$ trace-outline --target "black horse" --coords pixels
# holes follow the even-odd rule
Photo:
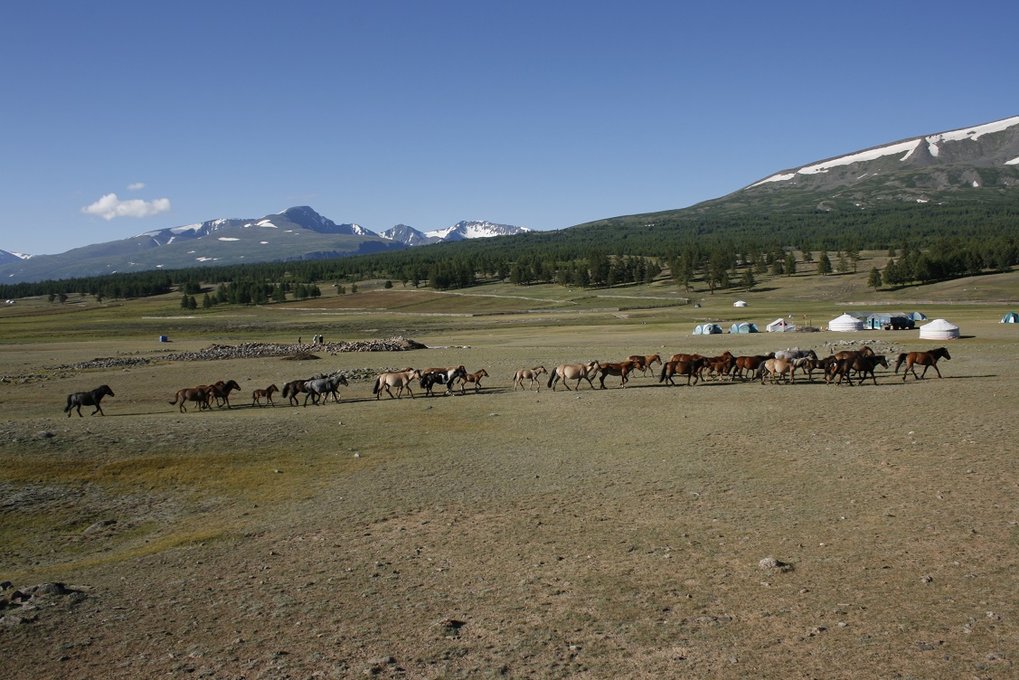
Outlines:
[[[91,415],[98,413],[105,416],[101,408],[100,403],[104,395],[115,396],[112,390],[109,386],[104,384],[97,388],[88,392],[80,392],[67,395],[67,404],[64,410],[66,414],[70,417],[72,409],[76,408],[79,417],[82,417],[81,406],[95,406],[95,410]]]

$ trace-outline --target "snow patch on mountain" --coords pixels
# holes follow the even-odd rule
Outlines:
[[[770,176],[753,184],[749,188],[772,182],[788,181],[799,175],[808,175],[828,172],[833,168],[875,160],[888,156],[901,155],[899,161],[906,161],[925,145],[931,156],[935,158],[939,157],[942,145],[948,142],[957,142],[969,140],[976,140],[985,135],[1004,131],[1019,124],[1019,115],[982,125],[959,129],[872,148],[802,167],[793,171],[785,171]],[[1019,164],[1019,158],[1004,162],[1008,165]]]

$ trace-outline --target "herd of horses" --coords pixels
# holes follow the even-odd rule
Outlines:
[[[695,354],[674,354],[666,362],[659,354],[630,356],[619,362],[588,362],[561,364],[550,372],[542,365],[517,370],[513,377],[513,389],[541,391],[541,376],[548,375],[546,386],[555,391],[560,381],[567,390],[578,390],[585,380],[592,389],[597,378],[601,389],[606,389],[605,378],[620,377],[620,387],[626,387],[630,376],[638,372],[645,376],[657,365],[659,383],[675,387],[677,375],[690,386],[709,379],[736,381],[758,380],[762,383],[794,383],[798,371],[813,383],[816,370],[827,384],[861,384],[869,377],[876,386],[876,367],[889,368],[888,359],[864,345],[860,349],[840,351],[822,359],[812,350],[782,350],[763,355],[734,356],[729,350],[712,357]],[[377,401],[384,391],[390,398],[402,398],[404,391],[413,399],[415,383],[425,396],[434,396],[436,386],[445,386],[444,394],[452,394],[458,386],[462,395],[471,384],[477,394],[481,389],[481,380],[490,376],[484,368],[469,374],[463,365],[422,369],[409,368],[377,374],[371,390]],[[284,384],[282,394],[292,406],[301,405],[300,394],[304,394],[303,406],[325,404],[331,395],[339,403],[339,387],[349,385],[344,375],[336,373],[328,376],[294,380]],[[221,380],[214,383],[179,389],[171,403],[186,413],[189,401],[201,412],[213,406],[231,408],[230,393],[242,390],[235,380]],[[941,379],[938,360],[952,358],[945,347],[898,354],[894,367],[895,375],[903,367],[903,383],[911,372],[916,380],[924,378],[931,367]],[[93,414],[104,415],[100,403],[104,396],[115,396],[109,385],[102,385],[94,390],[69,394],[64,411],[69,417],[74,409],[82,417],[81,406],[95,406]],[[276,406],[272,395],[281,390],[273,383],[266,388],[253,390],[251,406]],[[918,376],[916,366],[923,366],[923,371]]]

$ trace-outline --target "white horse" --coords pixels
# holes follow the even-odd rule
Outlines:
[[[397,390],[396,398],[401,398],[404,390],[408,392],[413,399],[414,397],[411,387],[412,382],[421,378],[421,371],[416,369],[408,369],[403,371],[382,373],[377,377],[373,386],[372,393],[376,395],[376,399],[379,399],[383,390],[392,398],[394,397],[391,388],[395,387]]]
[[[579,390],[580,382],[586,379],[593,390],[593,385],[592,378],[596,376],[601,365],[597,360],[586,363],[567,364],[559,365],[550,375],[547,386],[555,391],[555,386],[558,381],[562,380],[565,387],[570,390],[567,380],[577,380],[575,388]]]

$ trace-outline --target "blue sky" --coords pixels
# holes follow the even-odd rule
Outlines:
[[[336,222],[355,222],[379,232],[401,222],[427,231],[472,218],[548,230],[606,217],[683,207],[732,192],[775,171],[906,137],[972,125],[1019,114],[1019,91],[1014,87],[1019,4],[1012,2],[754,2],[597,4],[576,2],[298,2],[16,3],[4,11],[4,40],[0,42],[0,194],[6,207],[0,249],[51,254],[152,229],[224,217],[258,217],[296,205],[309,205]]]

